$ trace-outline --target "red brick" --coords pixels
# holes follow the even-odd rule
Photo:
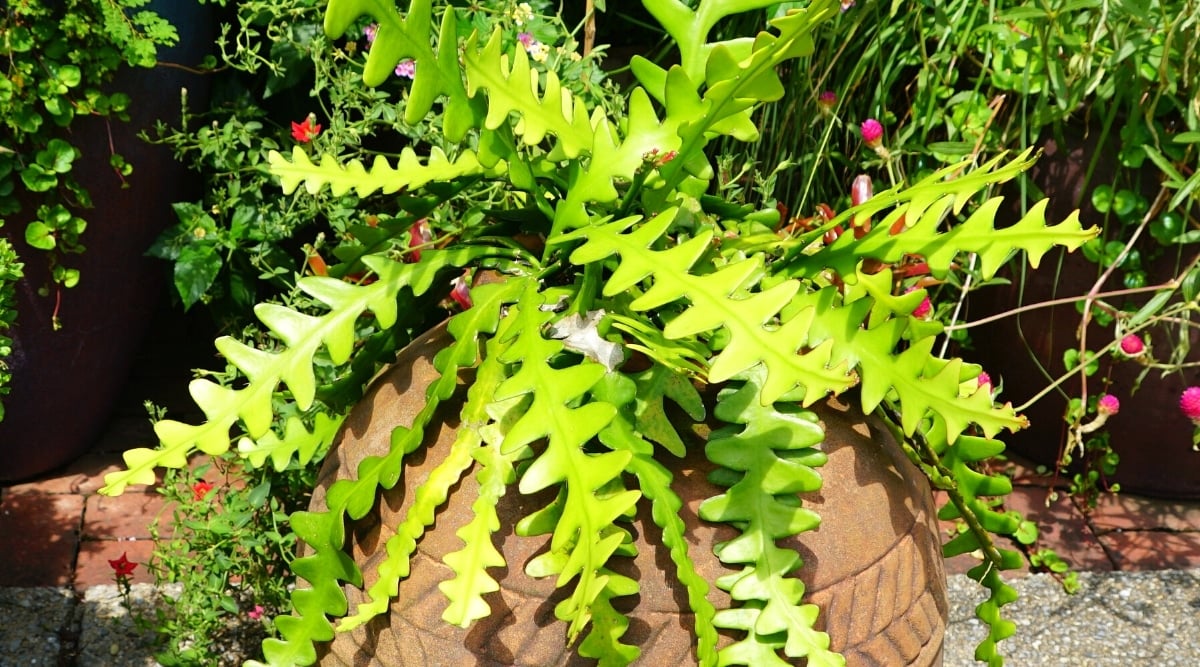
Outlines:
[[[104,485],[104,475],[125,468],[119,453],[88,452],[63,468],[47,475],[12,487],[13,491],[64,494],[89,494],[95,492]],[[131,491],[142,490],[146,487],[130,486]]]
[[[1008,460],[999,465],[997,471],[1009,477],[1015,486],[1035,486],[1064,489],[1068,487],[1068,480],[1060,475],[1056,475],[1053,470],[1047,469],[1016,455],[1010,454]]]
[[[1163,531],[1112,531],[1098,537],[1111,550],[1119,570],[1149,570],[1190,569],[1200,567],[1200,533],[1194,532],[1171,533]]]
[[[1088,518],[1098,534],[1114,530],[1144,530],[1163,529],[1171,531],[1200,531],[1200,502],[1190,501],[1171,501],[1148,498],[1125,494],[1108,494],[1101,497],[1097,507],[1091,511]]]
[[[8,490],[4,494],[0,509],[0,543],[4,544],[0,552],[0,586],[69,586],[73,563],[78,546],[80,521],[83,509],[83,497],[75,495],[19,493]]]
[[[130,577],[131,583],[155,583],[155,578],[146,565],[154,549],[154,542],[149,540],[114,541],[110,540],[83,540],[80,544],[74,584],[77,589],[83,589],[90,586],[115,583],[113,569],[109,562],[118,559],[124,554],[128,560],[138,565]]]
[[[83,534],[84,538],[90,540],[124,540],[147,539],[151,537],[149,527],[160,516],[165,520],[172,518],[169,512],[164,511],[165,499],[158,493],[127,492],[119,496],[106,496],[95,494],[87,497],[84,515]]]
[[[1067,494],[1060,491],[1057,498],[1046,505],[1050,489],[1039,487],[1016,487],[1005,501],[1006,507],[1021,513],[1038,527],[1039,539],[1034,548],[1051,548],[1074,569],[1081,571],[1109,571],[1113,569],[1113,563],[1081,512]]]

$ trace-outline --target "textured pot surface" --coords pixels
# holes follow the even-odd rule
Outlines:
[[[930,489],[893,441],[853,410],[832,404],[818,410],[827,430],[828,463],[821,469],[825,488],[803,499],[823,517],[820,529],[788,541],[805,559],[800,575],[808,587],[808,600],[821,605],[820,627],[830,632],[833,647],[845,654],[849,665],[939,665],[947,612],[944,574]],[[464,479],[419,545],[410,577],[402,581],[390,613],[324,646],[322,665],[531,666],[595,664],[563,646],[566,626],[554,619],[553,608],[563,595],[555,590],[553,579],[535,580],[523,574],[524,564],[545,548],[549,537],[521,538],[512,533],[516,519],[548,503],[554,495],[523,496],[513,487],[500,503],[501,527],[495,539],[509,566],[492,572],[502,589],[486,597],[493,614],[465,630],[444,623],[440,617],[447,603],[436,585],[453,574],[440,558],[462,546],[455,532],[470,519],[469,509],[476,496],[474,477]],[[685,590],[672,584],[674,567],[665,549],[658,547],[660,534],[643,505],[632,527],[639,555],[631,559],[618,558],[614,569],[639,580],[641,594],[615,602],[632,617],[625,641],[643,649],[637,665],[695,664],[690,616],[679,612],[687,607]],[[380,377],[350,416],[323,469],[311,507],[324,509],[325,492],[336,479],[351,477],[364,456],[386,453],[393,425],[409,425],[434,374],[430,362],[443,335],[440,328],[409,345],[389,372]],[[440,429],[427,434],[426,447],[412,456],[403,478],[348,534],[351,550],[370,586],[375,566],[386,556],[385,544],[411,502],[411,493],[446,452],[455,432],[458,400],[444,407]],[[712,466],[704,459],[700,441],[689,443],[693,454],[674,468],[676,490],[684,500],[693,560],[709,582],[729,571],[712,555],[712,545],[735,536],[731,529],[702,522],[695,515],[701,500],[720,491],[705,479]],[[729,605],[728,595],[713,586],[708,598],[719,608]],[[365,597],[357,589],[346,587],[352,608]]]
[[[130,123],[83,117],[72,125],[70,140],[83,152],[74,175],[90,192],[96,208],[74,212],[89,222],[82,239],[86,252],[65,257],[65,265],[81,270],[79,285],[63,291],[58,313],[64,327],[56,332],[52,327],[56,295],[39,296],[38,288],[51,284],[44,254],[24,244],[24,229],[37,207],[31,202],[0,231],[11,239],[25,264],[25,278],[17,287],[17,320],[10,335],[13,339],[11,394],[5,397],[6,415],[0,423],[0,482],[32,477],[66,463],[83,453],[104,425],[129,372],[161,295],[167,265],[144,255],[158,235],[174,221],[171,203],[198,197],[200,185],[182,164],[175,162],[168,147],[147,145],[136,134],[152,129],[157,120],[173,122],[179,117],[180,89],[187,86],[193,107],[207,104],[207,77],[175,67],[160,67],[150,70],[121,70],[112,88],[131,95]],[[190,3],[156,2],[151,5],[179,28],[181,43],[159,54],[164,61],[195,65],[211,50],[216,31],[211,9]],[[110,144],[135,167],[126,187],[109,165]]]

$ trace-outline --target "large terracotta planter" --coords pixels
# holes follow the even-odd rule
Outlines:
[[[180,89],[187,87],[192,106],[207,104],[208,77],[181,68],[160,66],[151,70],[123,70],[113,85],[132,98],[130,123],[81,117],[72,125],[70,139],[83,153],[75,168],[76,177],[90,192],[96,208],[76,212],[90,223],[82,238],[87,252],[67,258],[67,264],[82,271],[78,286],[64,291],[58,313],[64,325],[58,332],[51,328],[56,296],[40,296],[37,289],[50,283],[44,254],[24,244],[24,229],[36,206],[29,206],[0,229],[11,240],[25,263],[26,278],[18,285],[17,304],[18,319],[10,334],[15,343],[9,363],[13,374],[10,395],[5,398],[6,414],[0,426],[0,482],[32,477],[66,463],[83,453],[106,423],[118,393],[127,378],[161,296],[167,269],[163,264],[144,255],[158,235],[173,222],[172,203],[198,197],[199,184],[181,163],[175,162],[169,148],[149,145],[136,135],[153,128],[156,121],[176,122],[180,109]],[[150,6],[178,26],[181,44],[160,53],[161,60],[194,67],[211,51],[216,33],[211,8],[192,2],[158,2]],[[109,166],[109,142],[135,167],[126,187]]]
[[[818,410],[827,428],[828,463],[822,468],[824,490],[804,500],[824,517],[820,530],[789,541],[805,558],[800,577],[806,582],[811,600],[821,606],[820,626],[830,632],[834,648],[843,652],[851,665],[939,665],[947,612],[944,574],[930,489],[893,441],[854,410],[833,403]],[[462,546],[454,532],[466,522],[477,491],[473,477],[466,478],[419,545],[410,576],[402,582],[390,613],[351,633],[341,635],[323,649],[322,665],[533,666],[594,664],[564,647],[565,627],[554,618],[553,607],[561,598],[551,580],[533,580],[523,573],[524,564],[544,548],[548,538],[518,538],[511,527],[517,518],[548,503],[550,496],[523,496],[514,488],[502,499],[498,547],[510,565],[495,573],[502,590],[487,597],[493,614],[465,631],[440,621],[446,603],[436,585],[451,574],[440,557]],[[385,453],[393,426],[410,423],[434,374],[430,363],[446,334],[437,328],[405,349],[389,372],[380,377],[350,415],[322,471],[311,507],[323,509],[326,490],[336,479],[350,477],[365,456]],[[641,582],[626,641],[640,645],[642,665],[694,664],[690,620],[679,613],[686,605],[686,593],[670,583],[674,567],[644,507],[633,524],[639,556],[621,561],[617,569]],[[445,408],[439,430],[431,430],[424,448],[412,457],[401,483],[348,532],[349,551],[363,569],[369,587],[375,566],[385,557],[384,545],[411,501],[410,489],[426,477],[453,440],[458,400]],[[690,526],[692,558],[709,581],[728,571],[712,554],[713,543],[732,538],[732,530],[700,522],[695,513],[702,499],[719,491],[705,479],[711,466],[700,453],[681,462],[673,472]],[[719,607],[729,604],[726,594],[714,587],[708,597]],[[358,589],[346,587],[352,609],[364,597]],[[703,452],[699,442],[690,451]]]

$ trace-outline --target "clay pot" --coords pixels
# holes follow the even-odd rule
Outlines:
[[[818,409],[827,430],[828,463],[821,469],[825,488],[803,499],[823,517],[820,529],[787,541],[806,561],[799,574],[807,586],[809,600],[821,606],[820,626],[831,634],[833,648],[844,653],[850,665],[940,665],[947,609],[944,572],[930,488],[891,438],[855,410],[832,402]],[[436,586],[452,574],[441,557],[462,547],[454,532],[468,521],[477,490],[473,475],[466,477],[421,542],[390,613],[350,633],[342,634],[323,648],[321,665],[519,665],[534,666],[595,664],[564,646],[565,626],[554,618],[553,607],[564,596],[554,588],[553,579],[535,580],[523,574],[524,564],[545,548],[549,537],[523,538],[513,534],[514,521],[551,501],[552,495],[523,496],[513,487],[498,507],[502,525],[495,539],[509,566],[492,571],[502,589],[486,597],[493,614],[465,630],[445,624],[440,617],[447,603]],[[392,369],[380,377],[350,415],[322,470],[310,507],[323,510],[326,491],[335,480],[351,476],[364,456],[385,454],[394,425],[409,425],[435,375],[430,362],[448,338],[439,328],[404,349]],[[660,533],[643,505],[632,525],[638,557],[620,560],[615,569],[640,581],[640,595],[616,601],[632,618],[625,640],[643,649],[637,665],[695,664],[685,591],[673,583],[674,564],[659,543]],[[385,544],[412,501],[412,490],[444,456],[454,436],[461,397],[444,406],[422,449],[409,458],[403,480],[348,530],[348,551],[364,571],[367,587],[373,583],[373,571],[386,555]],[[735,536],[731,529],[702,522],[695,514],[702,500],[721,491],[705,479],[711,469],[698,440],[689,444],[693,454],[673,469],[698,571],[710,581],[730,571],[712,555],[713,544]],[[708,598],[719,608],[729,605],[728,595],[713,586]],[[351,609],[365,597],[358,589],[346,587]]]
[[[81,279],[76,287],[63,291],[58,313],[64,327],[56,332],[51,325],[56,295],[40,296],[38,289],[51,284],[44,254],[24,244],[24,228],[37,207],[31,203],[0,230],[10,239],[25,264],[25,279],[17,285],[17,320],[10,334],[13,340],[11,393],[5,399],[6,414],[0,426],[0,481],[22,480],[64,465],[86,451],[106,423],[163,293],[166,266],[144,255],[160,233],[173,222],[172,203],[199,197],[199,185],[183,164],[175,162],[168,147],[149,145],[136,135],[152,128],[157,120],[176,121],[180,110],[180,89],[187,86],[192,106],[202,108],[207,102],[208,78],[181,68],[160,66],[150,70],[119,71],[113,87],[131,95],[130,123],[82,117],[72,124],[70,139],[83,153],[76,165],[75,177],[90,192],[96,208],[75,212],[89,222],[82,239],[86,252],[66,257],[66,265],[80,269]],[[178,26],[180,44],[160,53],[161,60],[194,67],[210,52],[216,33],[211,8],[192,3],[158,1],[150,6]],[[109,142],[135,167],[125,186],[109,165]]]

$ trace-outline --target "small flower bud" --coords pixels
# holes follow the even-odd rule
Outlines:
[[[873,149],[877,148],[882,145],[883,128],[880,122],[874,118],[870,118],[861,123],[860,130],[863,139],[866,144]]]
[[[981,371],[976,378],[977,385],[981,389],[987,388],[989,391],[992,385],[992,382],[989,375],[986,371]]]
[[[1190,386],[1182,392],[1179,405],[1184,415],[1198,425],[1200,425],[1200,386]]]
[[[1119,346],[1122,353],[1128,357],[1136,357],[1142,355],[1145,350],[1145,345],[1143,339],[1139,336],[1135,334],[1127,334],[1120,342]]]
[[[832,91],[826,90],[819,95],[817,99],[817,104],[821,114],[827,117],[832,116],[834,108],[837,102],[837,95]]]
[[[1114,415],[1119,412],[1120,404],[1118,398],[1111,394],[1104,394],[1099,400],[1097,404],[1097,413],[1107,415]]]

